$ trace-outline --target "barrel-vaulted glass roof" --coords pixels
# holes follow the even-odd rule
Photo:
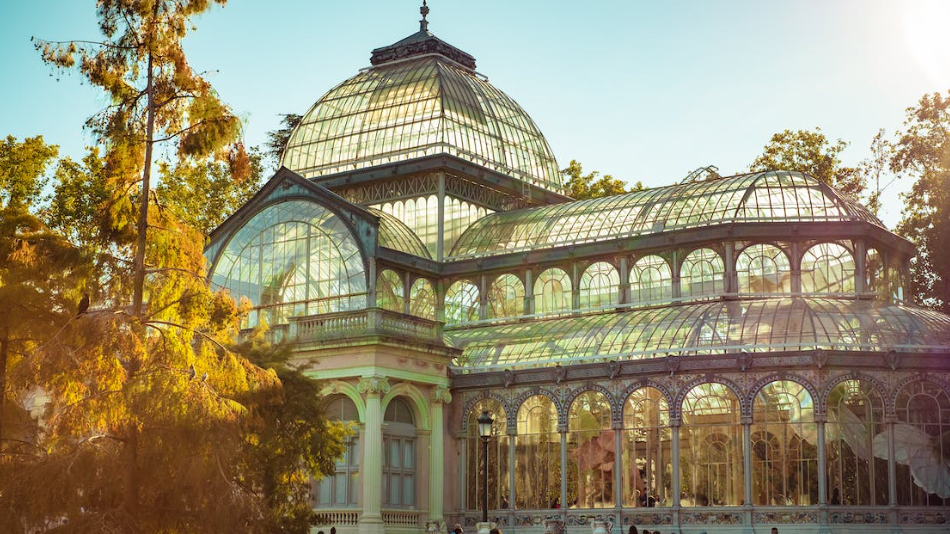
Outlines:
[[[392,215],[373,208],[367,208],[368,211],[380,218],[378,238],[379,246],[392,249],[414,255],[420,257],[431,259],[430,254],[418,236],[401,221]]]
[[[929,310],[891,305],[875,301],[789,297],[769,299],[721,301],[490,326],[446,330],[446,342],[463,351],[456,364],[460,372],[471,372],[497,369],[541,367],[560,362],[567,364],[614,360],[632,360],[658,357],[747,352],[752,353],[815,350],[945,352],[950,350],[950,317]]]
[[[305,177],[310,178],[437,154],[449,154],[558,193],[563,191],[559,169],[549,146],[534,122],[516,102],[470,69],[441,55],[427,54],[399,61],[384,63],[365,70],[329,91],[306,114],[292,133],[282,159],[283,165]]]
[[[809,175],[787,171],[768,171],[651,189],[620,195],[492,214],[475,223],[458,239],[448,259],[460,259],[607,240],[629,236],[726,223],[743,222],[865,221],[883,227],[882,223],[865,208]]]

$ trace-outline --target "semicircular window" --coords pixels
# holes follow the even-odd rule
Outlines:
[[[257,213],[231,237],[212,270],[211,283],[218,288],[227,289],[236,301],[247,299],[254,308],[242,322],[242,328],[254,327],[264,321],[271,325],[287,323],[290,317],[362,309],[366,304],[366,278],[363,263],[358,246],[344,221],[327,209],[315,203],[302,200],[291,200],[271,205]]]

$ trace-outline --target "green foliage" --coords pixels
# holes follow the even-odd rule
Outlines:
[[[645,189],[643,184],[639,181],[632,186],[629,191],[625,189],[626,183],[609,175],[601,176],[597,170],[584,175],[581,164],[577,161],[572,159],[568,167],[561,170],[566,188],[569,196],[576,200],[581,200],[621,194]]]
[[[858,166],[857,170],[865,183],[872,187],[868,193],[865,203],[866,207],[876,215],[880,212],[881,205],[881,197],[884,191],[900,177],[892,175],[889,171],[890,161],[894,153],[894,146],[887,138],[884,130],[880,129],[873,138],[868,155]]]
[[[937,93],[924,95],[915,107],[908,108],[903,131],[899,132],[890,165],[893,172],[907,175],[915,180],[912,188],[905,196],[904,215],[896,231],[914,242],[920,252],[911,262],[912,288],[915,300],[922,305],[950,313],[950,91],[945,95]]]
[[[789,130],[774,134],[759,156],[750,164],[750,171],[755,172],[774,170],[790,170],[810,174],[819,180],[832,186],[843,193],[855,199],[859,199],[865,188],[864,176],[854,168],[843,166],[839,156],[849,144],[840,139],[831,143],[818,127],[814,131],[804,130],[793,131]]]
[[[273,163],[274,168],[278,166],[284,151],[289,141],[290,136],[293,130],[299,124],[303,117],[298,114],[283,114],[279,129],[267,133],[268,139],[266,143],[266,155]]]
[[[19,142],[12,136],[7,136],[0,144],[0,203],[7,207],[31,205],[38,199],[47,181],[46,170],[50,163],[58,155],[58,148],[44,143],[42,136],[32,137]]]

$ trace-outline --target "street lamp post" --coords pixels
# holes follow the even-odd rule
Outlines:
[[[482,440],[483,459],[482,464],[482,521],[487,527],[488,521],[488,453],[489,441],[492,432],[493,418],[488,411],[483,411],[477,420],[479,434]]]

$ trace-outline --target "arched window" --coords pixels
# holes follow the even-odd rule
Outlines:
[[[681,447],[681,486],[684,506],[735,506],[740,504],[744,498],[743,453],[743,436],[740,420],[741,407],[738,398],[729,387],[717,383],[706,383],[695,387],[687,393],[682,406]]]
[[[859,380],[846,380],[835,386],[828,397],[828,420],[825,431],[828,471],[829,505],[886,505],[888,501],[888,477],[887,454],[888,449],[886,437],[875,440],[885,430],[883,422],[884,407],[882,399],[868,382]]]
[[[403,398],[397,397],[391,400],[386,409],[384,418],[382,475],[382,505],[389,507],[411,507],[415,505],[416,431],[413,415],[409,405]]]
[[[756,244],[745,248],[739,255],[736,261],[736,269],[739,285],[739,293],[765,294],[770,293],[791,293],[791,271],[788,258],[782,250],[772,245],[766,244]]]
[[[411,287],[409,296],[410,302],[410,314],[419,317],[431,320],[435,320],[436,316],[435,309],[435,295],[431,284],[427,279],[419,278],[414,281]]]
[[[539,274],[534,284],[535,313],[552,313],[570,310],[572,306],[572,286],[570,278],[564,270],[557,268],[550,268]]]
[[[345,450],[344,455],[336,460],[334,474],[315,482],[314,500],[316,505],[321,508],[357,507],[360,493],[359,482],[359,472],[360,458],[358,433],[354,432],[345,438]],[[324,412],[325,416],[328,420],[354,424],[359,422],[358,412],[354,402],[344,395],[338,395],[329,399]]]
[[[649,255],[638,259],[631,270],[630,281],[631,302],[644,302],[667,301],[672,298],[672,274],[669,265],[664,258],[654,255]],[[722,275],[720,271],[720,280]]]
[[[803,256],[801,264],[802,292],[807,293],[853,293],[855,289],[854,282],[855,263],[851,252],[843,246],[837,243],[820,243],[808,249]]]
[[[365,308],[366,302],[366,276],[358,245],[343,220],[321,205],[306,200],[291,200],[270,205],[255,215],[237,231],[225,246],[213,268],[211,279],[212,285],[229,290],[235,301],[246,297],[255,307],[242,322],[242,328],[255,327],[263,318],[269,325],[284,324],[292,317]]]
[[[622,468],[623,486],[623,505],[627,507],[671,506],[672,470],[672,435],[669,419],[669,409],[666,399],[659,390],[651,387],[644,387],[633,392],[624,404],[623,419]]]
[[[401,313],[404,313],[404,301],[405,295],[403,282],[400,276],[392,270],[387,269],[380,272],[377,278],[377,307]]]
[[[887,290],[884,277],[884,269],[883,258],[879,252],[872,248],[868,248],[866,256],[866,283],[867,291],[876,294],[882,300],[886,299],[887,295]]]
[[[818,504],[818,459],[817,426],[814,420],[814,406],[812,397],[804,387],[796,382],[784,380],[769,383],[756,395],[753,411],[753,426],[751,430],[752,452],[752,497],[754,505],[776,506],[793,505],[797,506],[814,505]]]
[[[501,510],[510,508],[509,498],[509,445],[507,431],[507,421],[505,411],[499,402],[493,399],[483,399],[476,403],[467,417],[466,450],[466,509],[479,511],[482,507],[482,465],[483,445],[478,431],[477,418],[486,410],[493,416],[492,436],[489,441],[488,468],[488,496],[489,508],[493,510]]]
[[[569,412],[568,455],[568,501],[572,508],[595,508],[614,507],[613,476],[615,453],[615,433],[611,428],[611,410],[609,402],[603,394],[595,391],[587,391],[578,396],[572,404]]]
[[[524,285],[518,277],[512,274],[504,274],[497,277],[488,288],[488,318],[494,318],[515,317],[524,314],[525,292]]]
[[[724,291],[724,264],[721,256],[712,249],[705,248],[695,250],[688,255],[683,262],[680,271],[681,296],[686,297],[697,297],[712,296],[720,294]]]
[[[394,216],[401,221],[418,236],[429,252],[434,258],[437,253],[438,235],[438,198],[435,194],[430,196],[370,205],[369,207],[374,208]]]
[[[478,289],[475,285],[467,281],[461,280],[452,284],[446,293],[445,300],[445,322],[448,324],[458,324],[471,322],[479,319],[479,296]]]
[[[918,381],[905,385],[898,395],[896,403],[898,422],[894,427],[895,441],[895,458],[897,462],[897,501],[899,505],[944,507],[950,505],[950,430],[950,397],[941,387],[931,381]]]
[[[533,510],[555,508],[560,508],[560,476],[561,471],[560,452],[560,435],[557,430],[557,412],[554,404],[547,396],[536,395],[529,398],[523,403],[518,412],[516,444],[516,508],[523,510]]]
[[[588,267],[581,276],[579,286],[580,304],[581,308],[595,308],[603,306],[615,305],[619,303],[619,286],[620,282],[619,275],[614,266],[607,262],[597,262]]]

